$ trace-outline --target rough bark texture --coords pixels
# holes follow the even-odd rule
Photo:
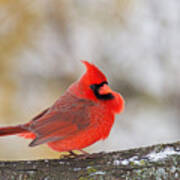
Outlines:
[[[180,180],[180,142],[169,144],[162,144],[146,147],[122,151],[109,153],[103,153],[95,154],[90,158],[82,159],[78,158],[70,159],[40,160],[34,161],[0,161],[0,180],[62,180],[85,180],[89,179],[92,180],[96,179],[101,180],[119,180],[123,179],[128,180],[128,179],[139,180],[143,179],[148,180],[158,179],[157,180],[163,179],[168,180],[175,179]]]

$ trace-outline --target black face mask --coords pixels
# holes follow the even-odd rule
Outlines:
[[[109,84],[107,82],[103,82],[99,84],[94,84],[90,85],[90,87],[93,91],[93,92],[97,98],[97,99],[104,100],[110,100],[114,98],[114,97],[111,93],[103,94],[99,94],[99,89],[105,84]]]

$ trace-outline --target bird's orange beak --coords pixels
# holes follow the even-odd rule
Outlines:
[[[112,93],[112,91],[110,87],[106,84],[104,84],[101,88],[100,86],[99,93],[101,95]]]

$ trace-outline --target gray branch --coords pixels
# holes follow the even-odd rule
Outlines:
[[[116,152],[106,153],[100,153],[94,154],[88,158],[84,159],[83,158],[65,159],[44,160],[30,161],[0,161],[0,180],[66,180],[85,180],[89,179],[92,180],[96,179],[115,180],[129,180],[127,179],[139,180],[143,179],[148,180],[158,179],[179,180],[180,178],[180,141],[175,143],[167,144],[162,144],[134,149]]]

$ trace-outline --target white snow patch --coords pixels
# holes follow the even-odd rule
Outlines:
[[[113,161],[113,165],[117,166],[120,165],[127,165],[132,162],[135,164],[140,165],[140,161],[139,161],[137,156],[134,156],[128,159],[122,160],[115,160]]]
[[[129,161],[133,161],[133,162],[139,158],[136,156],[132,156],[134,157],[129,158]]]
[[[132,156],[134,157],[129,158],[129,162],[133,162],[135,164],[140,165],[140,159],[139,161],[137,156]]]
[[[120,160],[114,160],[113,163],[113,165],[118,166],[122,163],[121,162]]]
[[[125,159],[126,160],[121,161],[121,164],[124,165],[128,165],[129,163],[129,161]]]
[[[150,153],[145,156],[145,158],[147,158],[151,161],[157,161],[161,159],[167,158],[170,155],[180,155],[180,151],[176,150],[172,149],[174,148],[168,147],[164,149],[164,151],[159,152],[155,152],[155,151]],[[114,166],[124,165],[128,165],[129,163],[133,163],[137,165],[141,165],[141,160],[139,160],[138,156],[134,156],[127,159],[123,160],[114,160],[113,163]]]
[[[175,176],[176,179],[177,177],[178,179],[179,175],[176,171]]]
[[[88,169],[93,168],[91,166],[87,166],[86,169]]]
[[[64,164],[64,162],[63,161],[59,161],[59,164]]]
[[[151,152],[150,154],[146,155],[146,158],[150,159],[152,161],[158,161],[158,160],[166,158],[170,155],[180,155],[180,152],[174,150],[173,148],[167,147],[165,150],[157,153],[158,152]]]
[[[47,159],[45,159],[44,162],[47,163],[50,161]]]
[[[76,171],[80,171],[82,169],[80,168],[75,168],[72,170]]]
[[[90,176],[97,175],[103,175],[107,174],[103,171],[98,171],[90,174],[92,175]]]

